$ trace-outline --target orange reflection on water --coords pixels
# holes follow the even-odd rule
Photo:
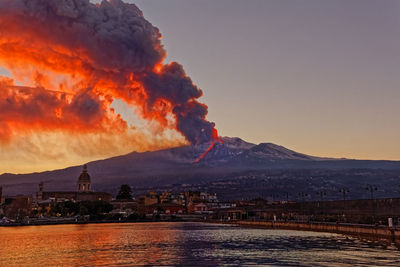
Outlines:
[[[42,226],[0,228],[0,263],[8,265],[18,265],[30,263],[42,266],[56,265],[69,266],[100,266],[121,264],[126,265],[155,265],[164,264],[171,265],[178,264],[181,255],[179,245],[181,238],[178,230],[171,229],[167,224],[145,224],[137,223],[135,224],[109,224]]]
[[[176,222],[170,223],[97,224],[81,225],[38,226],[0,228],[0,266],[136,266],[140,265],[155,266],[219,266],[223,265],[236,266],[269,266],[273,265],[300,266],[400,266],[399,254],[396,248],[383,249],[379,247],[372,246],[370,243],[336,234],[285,230],[241,228],[227,225]]]

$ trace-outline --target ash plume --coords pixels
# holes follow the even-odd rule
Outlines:
[[[197,101],[203,92],[193,84],[181,65],[175,62],[165,64],[166,51],[163,47],[159,30],[146,20],[136,5],[124,3],[120,0],[103,1],[99,4],[94,4],[86,0],[0,0],[0,65],[5,67],[19,84],[3,76],[0,80],[0,140],[11,140],[16,133],[29,129],[33,131],[57,130],[75,133],[84,132],[121,132],[128,128],[127,122],[110,106],[116,98],[133,107],[141,118],[159,123],[164,129],[174,129],[183,134],[187,141],[193,144],[212,141],[215,130],[214,123],[206,120],[207,106]]]

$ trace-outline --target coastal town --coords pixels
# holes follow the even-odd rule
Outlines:
[[[271,201],[261,198],[246,200],[220,201],[215,192],[188,191],[181,192],[161,191],[149,191],[143,195],[133,196],[131,187],[127,184],[121,185],[118,193],[115,197],[109,193],[94,191],[92,185],[95,180],[90,176],[87,165],[83,165],[81,174],[76,178],[76,191],[46,191],[46,185],[42,182],[38,184],[36,195],[23,195],[9,196],[3,195],[0,186],[0,225],[54,224],[61,223],[80,223],[95,222],[176,220],[189,221],[203,220],[231,222],[240,220],[255,221],[281,221],[343,223],[379,225],[388,225],[390,217],[390,223],[395,226],[400,224],[400,198],[347,200],[313,201]]]
[[[76,191],[46,191],[44,182],[39,183],[37,192],[35,196],[30,195],[2,196],[2,189],[0,186],[0,225],[9,225],[14,223],[23,224],[47,224],[61,222],[100,221],[115,220],[160,219],[160,215],[169,216],[200,215],[208,215],[213,213],[217,209],[225,209],[237,207],[235,203],[227,202],[220,202],[215,194],[204,192],[196,192],[190,191],[178,193],[164,192],[159,193],[155,192],[148,192],[147,194],[134,197],[131,194],[131,189],[129,185],[121,185],[118,195],[114,198],[111,194],[104,192],[99,192],[92,190],[92,182],[86,165],[84,165],[82,172],[77,180],[76,187]]]

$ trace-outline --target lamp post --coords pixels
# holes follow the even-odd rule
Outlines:
[[[374,191],[377,191],[377,186],[375,185],[367,185],[366,190],[368,190],[370,192],[371,196],[371,200],[375,199],[374,198],[374,194],[373,196]]]
[[[344,187],[342,188],[341,189],[340,187],[339,192],[342,193],[343,199],[343,217],[345,216],[346,204],[346,194],[347,194],[351,191],[348,188]]]
[[[308,194],[304,192],[300,192],[299,195],[301,198],[302,199],[301,206],[302,215],[304,216],[305,215],[304,212],[304,207],[305,197],[309,195]]]
[[[376,203],[374,203],[374,191],[378,191],[376,190],[378,189],[376,185],[369,185],[371,184],[367,185],[366,190],[370,192],[372,205],[373,213],[373,221],[375,222],[376,207]]]
[[[348,188],[344,187],[338,190],[340,191],[338,192],[342,193],[343,197],[343,201],[347,200],[346,199],[346,193],[347,195],[350,191]]]
[[[324,196],[326,196],[326,191],[318,191],[317,194],[320,198],[320,201],[322,202],[317,202],[317,207],[318,209],[322,209],[322,208],[324,205]]]
[[[289,207],[288,206],[289,196],[289,192],[284,192],[284,194],[286,197],[286,203],[283,205],[284,211],[286,218],[288,217],[288,211]]]
[[[301,196],[302,202],[305,202],[305,197],[309,195],[308,194],[304,192],[300,192],[299,194],[300,198]]]

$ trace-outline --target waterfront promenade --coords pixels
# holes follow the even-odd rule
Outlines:
[[[358,237],[362,239],[366,239],[386,244],[393,244],[400,249],[400,227],[390,227],[382,225],[351,224],[347,223],[338,223],[316,222],[295,222],[273,221],[260,221],[236,220],[236,221],[224,222],[225,223],[237,225],[245,227],[254,227],[272,229],[281,229],[292,230],[307,231],[324,232],[341,234]]]

